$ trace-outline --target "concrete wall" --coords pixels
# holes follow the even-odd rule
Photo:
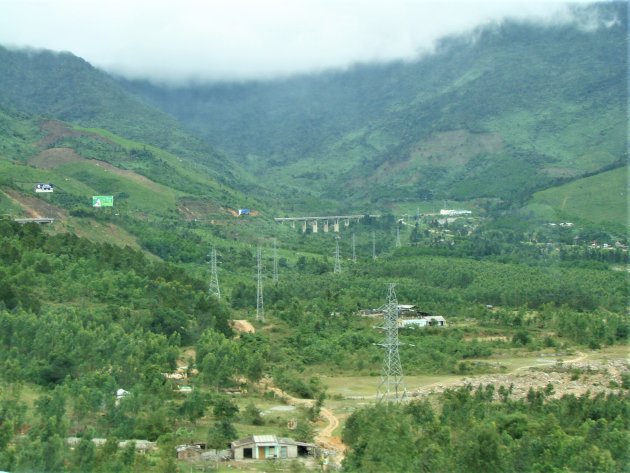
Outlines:
[[[282,458],[282,447],[286,447],[287,454],[286,458],[297,458],[298,454],[297,445],[287,445],[279,444],[274,447],[259,447],[253,443],[235,448],[234,449],[234,460],[242,460],[247,459],[244,455],[244,449],[248,448],[252,449],[252,459],[263,459],[263,454],[265,458],[274,458],[274,454],[278,459]],[[267,453],[260,452],[259,448],[265,450]]]

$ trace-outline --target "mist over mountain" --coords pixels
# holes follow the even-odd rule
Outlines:
[[[626,163],[627,45],[627,11],[623,3],[604,3],[579,8],[583,22],[540,23],[508,21],[480,28],[472,35],[448,37],[438,43],[435,53],[412,61],[357,65],[351,68],[266,81],[201,84],[175,87],[111,77],[70,53],[0,48],[0,108],[62,120],[89,128],[103,128],[122,137],[161,148],[194,165],[199,173],[264,199],[279,211],[392,209],[396,204],[422,201],[491,199],[522,204],[539,190],[618,167]]]
[[[583,15],[595,13],[610,20],[590,29],[576,24],[540,25],[512,21],[480,29],[473,36],[449,37],[440,42],[435,53],[413,62],[358,65],[350,69],[288,78],[283,80],[166,87],[143,82],[120,81],[127,89],[171,114],[209,143],[234,157],[268,186],[279,186],[286,196],[294,195],[297,189],[335,200],[381,206],[393,201],[444,198],[462,200],[476,198],[525,199],[538,189],[625,163],[626,150],[627,11],[624,3],[607,3],[583,8]]]

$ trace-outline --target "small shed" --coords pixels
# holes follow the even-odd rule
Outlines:
[[[312,454],[316,446],[305,442],[297,442],[293,439],[276,437],[275,435],[256,435],[232,442],[231,447],[234,460],[253,459],[291,459]]]

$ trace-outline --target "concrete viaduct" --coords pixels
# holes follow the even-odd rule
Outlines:
[[[333,231],[338,233],[340,230],[340,222],[343,222],[344,226],[348,227],[351,221],[357,222],[367,216],[365,215],[338,215],[336,216],[301,217],[291,217],[275,218],[274,220],[279,223],[290,222],[293,229],[296,228],[296,222],[300,222],[303,234],[307,231],[307,226],[310,225],[313,233],[317,233],[321,222],[324,233],[329,232],[331,222]],[[379,215],[367,215],[368,217],[375,218],[381,217]]]

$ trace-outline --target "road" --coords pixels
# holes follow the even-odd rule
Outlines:
[[[324,419],[327,423],[315,436],[315,443],[319,446],[335,453],[333,461],[340,465],[344,457],[347,446],[342,442],[341,437],[333,435],[335,430],[339,427],[340,423],[335,414],[329,408],[323,407],[320,410],[320,417]],[[297,398],[272,385],[270,379],[264,379],[260,383],[264,388],[273,392],[285,399],[289,405],[311,407],[315,404],[315,400],[311,399],[307,399]]]

